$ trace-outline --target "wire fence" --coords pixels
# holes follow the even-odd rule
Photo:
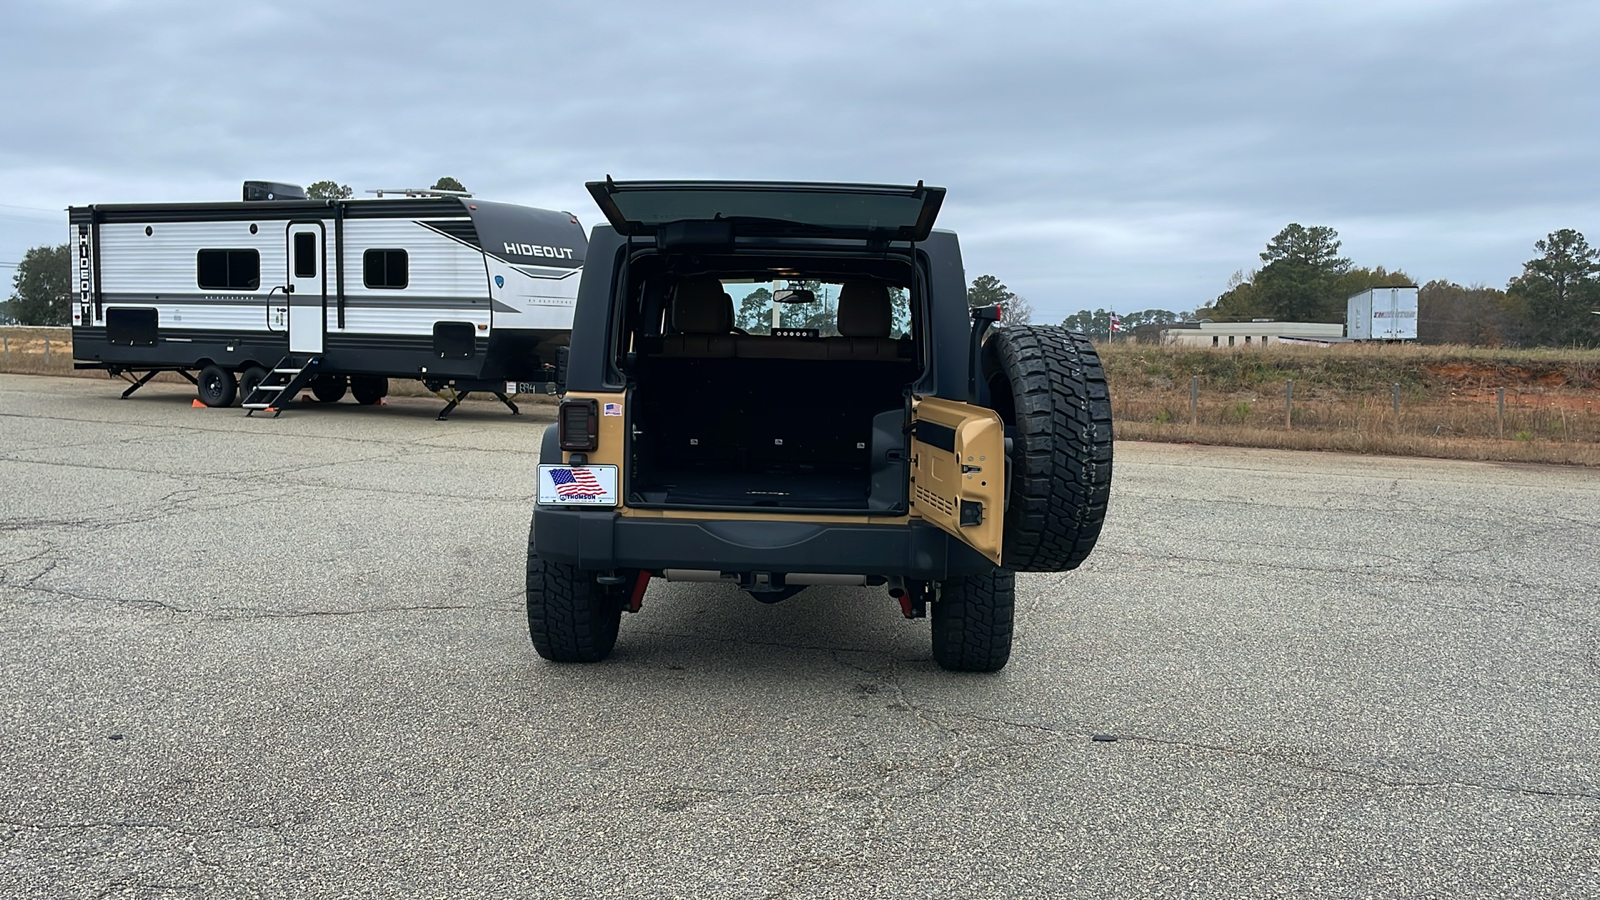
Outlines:
[[[12,326],[0,328],[0,372],[28,374],[73,374],[71,329],[65,328]]]
[[[1193,376],[1187,386],[1162,391],[1148,387],[1119,393],[1113,384],[1113,412],[1120,423],[1136,423],[1173,429],[1239,429],[1313,433],[1344,432],[1360,435],[1402,435],[1479,440],[1553,441],[1600,443],[1600,394],[1535,391],[1522,384],[1450,392],[1445,398],[1393,382],[1330,395],[1325,391],[1298,390],[1293,379],[1250,392],[1209,390],[1201,377]]]

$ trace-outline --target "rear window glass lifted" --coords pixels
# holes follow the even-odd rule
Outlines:
[[[945,189],[918,184],[914,187],[886,185],[728,182],[615,182],[608,177],[605,182],[591,183],[588,188],[610,223],[623,235],[660,235],[691,230],[710,234],[718,222],[732,228],[732,235],[824,234],[834,237],[918,241],[927,239],[943,201]]]

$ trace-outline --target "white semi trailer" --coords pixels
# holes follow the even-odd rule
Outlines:
[[[1403,340],[1416,340],[1418,336],[1418,287],[1398,287],[1374,288],[1349,297],[1347,303],[1347,327],[1346,336],[1354,340],[1398,341]]]

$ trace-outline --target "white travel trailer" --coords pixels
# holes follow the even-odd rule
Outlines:
[[[1416,340],[1418,336],[1418,287],[1371,288],[1347,299],[1347,337],[1356,340],[1378,340],[1383,341]]]
[[[247,181],[242,202],[92,205],[69,209],[74,265],[73,335],[75,367],[105,369],[134,383],[125,397],[163,370],[190,377],[206,405],[280,410],[303,388],[324,400],[338,400],[348,389],[360,403],[374,403],[386,394],[388,377],[412,378],[455,395],[441,418],[469,391],[494,392],[515,411],[510,395],[552,385],[559,349],[567,345],[587,241],[577,218],[569,213],[484,201],[449,192],[405,191],[371,199],[311,200],[296,186]]]

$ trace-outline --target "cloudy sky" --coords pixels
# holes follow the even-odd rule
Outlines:
[[[955,3],[951,2],[670,3],[314,2],[4,2],[0,17],[0,261],[14,264],[29,245],[65,241],[67,204],[234,199],[246,177],[306,183],[329,178],[364,189],[428,185],[448,173],[482,197],[574,211],[589,225],[601,219],[581,185],[592,178],[712,178],[912,182],[921,179],[950,189],[940,224],[962,234],[968,277],[991,272],[1032,301],[1041,322],[1087,307],[1191,309],[1212,300],[1286,222],[1334,226],[1357,264],[1399,267],[1418,278],[1504,285],[1547,231],[1569,226],[1600,240],[1600,3],[1425,0],[1310,2]]]

